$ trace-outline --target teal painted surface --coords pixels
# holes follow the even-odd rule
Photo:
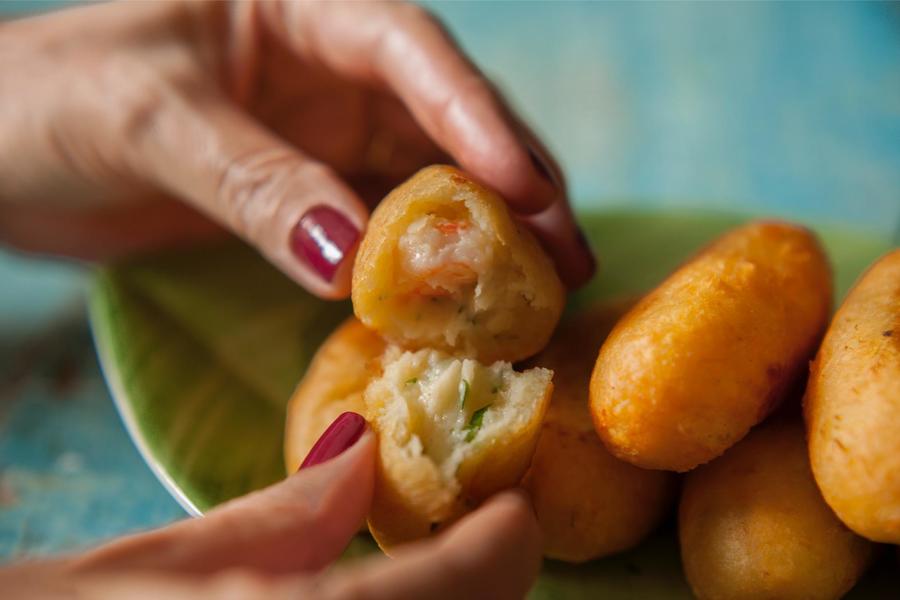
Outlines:
[[[0,399],[0,561],[67,550],[121,533],[167,522],[184,514],[146,467],[124,431],[100,373],[85,318],[83,295],[85,270],[75,266],[0,253]]]
[[[654,206],[694,203],[724,207],[749,206],[766,213],[848,223],[888,233],[900,223],[900,3],[617,3],[429,2],[488,74],[497,79],[562,160],[577,204],[626,198]]]
[[[897,230],[900,214],[900,15],[896,4],[429,3],[487,72],[496,78],[562,159],[576,204],[705,205],[842,223],[887,237]],[[153,477],[125,435],[97,368],[83,316],[84,271],[76,267],[26,259],[0,251],[0,556],[8,558],[68,550],[116,534],[163,523],[183,514]],[[52,3],[0,3],[0,12],[44,9]]]

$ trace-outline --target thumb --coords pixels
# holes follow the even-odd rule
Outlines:
[[[340,298],[348,296],[353,256],[368,218],[367,210],[355,193],[329,168],[278,138],[225,96],[214,92],[192,90],[188,92],[173,91],[162,96],[153,111],[135,120],[130,143],[132,169],[145,178],[190,203],[252,244],[280,269],[311,292],[323,298]]]
[[[77,572],[128,568],[173,571],[185,573],[209,573],[230,568],[254,569],[269,575],[319,570],[337,558],[358,530],[370,508],[374,482],[374,436],[362,417],[354,413],[343,413],[324,433],[299,472],[268,488],[230,502],[212,511],[202,518],[182,521],[168,527],[118,540],[73,560],[70,567]]]

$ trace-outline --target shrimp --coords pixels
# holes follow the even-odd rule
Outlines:
[[[442,298],[453,296],[465,289],[473,287],[478,281],[479,263],[483,261],[486,252],[481,231],[465,221],[441,218],[434,215],[427,215],[409,227],[400,244],[403,268],[408,276],[408,293],[411,297]]]

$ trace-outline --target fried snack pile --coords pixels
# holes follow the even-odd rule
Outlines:
[[[720,236],[638,301],[606,301],[568,317],[556,333],[565,294],[551,262],[531,235],[515,223],[502,200],[453,167],[427,168],[393,191],[374,213],[354,266],[352,298],[355,314],[323,343],[289,405],[285,447],[286,466],[293,472],[327,425],[343,410],[364,413],[378,437],[377,473],[368,527],[383,550],[439,532],[496,491],[520,484],[529,492],[543,533],[545,556],[578,564],[625,550],[642,541],[665,516],[676,495],[678,472],[685,472],[678,519],[683,567],[698,598],[838,598],[852,587],[871,562],[875,542],[900,543],[900,295],[900,249],[886,255],[861,277],[826,331],[833,285],[828,260],[816,237],[805,228],[783,222],[752,222]],[[800,392],[808,374],[804,405],[808,445],[798,416]],[[776,417],[759,426],[781,404],[786,404]],[[531,357],[519,371],[512,363]]]

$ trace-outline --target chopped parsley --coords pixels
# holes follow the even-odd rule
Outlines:
[[[492,386],[491,392],[492,394],[496,394],[498,393],[500,388],[499,385],[496,384]]]
[[[405,384],[408,385],[416,384],[418,382],[418,378],[417,377],[413,377],[405,381]]]
[[[470,386],[468,381],[464,379],[461,379],[458,387],[459,409],[462,410],[465,406],[465,404],[469,394]]]
[[[465,441],[470,442],[475,438],[482,426],[484,414],[490,407],[492,405],[489,404],[475,411],[472,416],[468,424],[465,426],[464,431],[466,432]]]

